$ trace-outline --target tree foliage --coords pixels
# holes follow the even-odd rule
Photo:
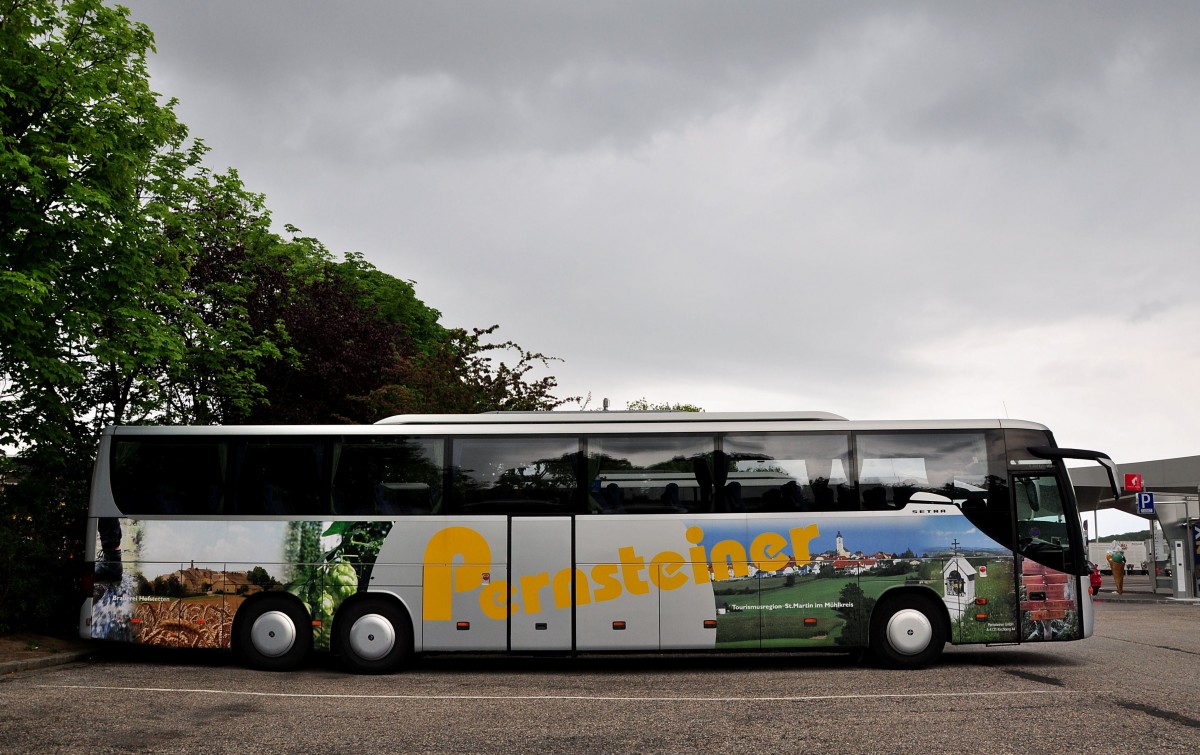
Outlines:
[[[858,646],[867,646],[869,638],[870,620],[876,601],[874,597],[867,597],[856,582],[848,582],[839,593],[840,606],[834,609],[845,621],[841,634],[836,638],[835,643],[839,645]]]
[[[87,0],[66,3],[32,0],[10,5],[0,21],[0,157],[0,373],[5,381],[0,418],[0,442],[35,440],[59,444],[80,443],[93,435],[96,423],[126,419],[153,390],[143,382],[143,366],[177,357],[181,340],[162,324],[162,311],[175,307],[184,267],[183,252],[168,230],[174,177],[200,157],[198,148],[185,149],[186,129],[149,88],[144,61],[153,39],[147,27],[129,22],[125,11]],[[94,409],[90,413],[77,411],[82,404]]]
[[[247,420],[260,424],[317,423],[335,421],[373,421],[379,417],[364,416],[354,398],[376,389],[385,378],[385,372],[399,355],[408,351],[404,326],[385,321],[373,304],[365,301],[353,278],[347,277],[341,267],[327,262],[307,276],[286,280],[287,263],[262,273],[281,276],[274,290],[287,296],[261,297],[251,317],[260,319],[260,327],[275,325],[283,329],[285,350],[277,357],[266,361],[257,372],[266,399],[250,410]]]
[[[421,413],[474,413],[490,411],[527,411],[550,410],[579,399],[575,397],[559,399],[553,395],[558,382],[552,375],[534,379],[530,374],[540,365],[544,367],[556,358],[529,351],[512,341],[492,342],[486,339],[498,330],[498,325],[473,330],[453,329],[430,352],[397,359],[390,369],[387,382],[358,400],[367,415],[374,416]],[[517,357],[513,363],[500,358],[505,354]]]
[[[166,314],[171,327],[184,338],[180,358],[160,365],[161,420],[180,423],[209,424],[248,414],[263,397],[264,389],[257,379],[257,368],[266,360],[279,358],[285,337],[276,323],[252,317],[253,303],[262,298],[261,289],[271,283],[260,279],[281,263],[278,239],[270,229],[271,220],[263,197],[246,190],[235,170],[217,176],[202,168],[186,182],[176,210],[177,223],[195,250],[183,282],[182,305]]]

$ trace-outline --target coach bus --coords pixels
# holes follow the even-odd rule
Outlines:
[[[332,651],[354,673],[391,673],[419,653],[468,652],[561,653],[705,650],[836,650],[869,655],[888,667],[916,668],[937,660],[945,643],[1013,644],[1081,639],[1092,634],[1093,618],[1080,519],[1064,459],[1084,459],[1104,464],[1116,491],[1115,466],[1104,453],[1058,448],[1046,426],[1023,421],[850,421],[829,413],[540,412],[392,417],[370,426],[113,427],[102,436],[91,491],[88,542],[94,542],[94,581],[80,613],[80,634],[87,638],[178,647],[230,648],[251,667],[294,669],[312,649]]]

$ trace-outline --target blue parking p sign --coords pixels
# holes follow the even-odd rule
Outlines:
[[[1140,492],[1136,494],[1138,514],[1147,515],[1151,515],[1155,513],[1154,500],[1154,496],[1152,492]]]

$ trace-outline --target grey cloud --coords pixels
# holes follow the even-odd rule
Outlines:
[[[699,9],[690,3],[618,4],[615,14],[572,3],[476,3],[309,5],[263,3],[210,6],[196,3],[184,7],[135,3],[134,17],[149,23],[162,47],[172,50],[153,64],[167,81],[184,75],[225,92],[246,119],[289,127],[273,116],[303,110],[300,120],[314,136],[322,133],[321,121],[338,130],[346,91],[358,91],[364,97],[355,116],[376,120],[388,110],[390,95],[405,83],[448,82],[446,98],[433,102],[415,123],[391,129],[391,150],[410,158],[465,149],[481,152],[496,149],[572,151],[610,143],[634,143],[710,109],[716,103],[755,88],[811,49],[830,13],[816,11],[799,19],[783,5],[769,5],[754,13],[723,4]]]
[[[135,4],[135,17],[146,19],[172,54],[158,64],[167,79],[184,74],[223,90],[248,122],[290,130],[292,147],[313,149],[352,120],[366,133],[340,142],[360,159],[380,149],[404,159],[502,150],[564,152],[633,145],[736,102],[752,102],[787,77],[824,78],[843,88],[821,114],[826,138],[839,140],[877,131],[892,139],[930,143],[959,140],[1042,141],[1061,147],[1078,139],[1087,117],[1064,93],[1101,89],[1117,60],[1136,57],[1149,77],[1177,70],[1172,63],[1196,52],[1166,13],[1146,14],[1122,4],[1076,6],[1004,5],[859,4],[850,12],[836,4],[767,3],[745,6],[723,3],[619,3],[602,7],[557,3],[449,3],[371,3]],[[444,96],[414,103],[411,121],[389,122],[396,98],[425,85],[440,86]],[[862,58],[875,61],[866,71],[857,69]]]

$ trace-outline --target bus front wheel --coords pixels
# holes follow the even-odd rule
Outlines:
[[[871,652],[882,665],[892,668],[905,669],[922,668],[936,661],[943,649],[946,639],[945,625],[936,605],[928,598],[917,595],[909,595],[890,600],[872,617],[870,644]]]
[[[368,598],[344,607],[336,617],[333,628],[333,648],[348,670],[362,674],[382,674],[394,672],[411,657],[413,650],[413,639],[411,625],[405,612],[388,600]]]
[[[276,596],[268,596],[239,609],[233,632],[233,645],[236,652],[247,665],[264,670],[284,671],[298,667],[307,655],[312,645],[312,625],[307,613],[298,601]]]

